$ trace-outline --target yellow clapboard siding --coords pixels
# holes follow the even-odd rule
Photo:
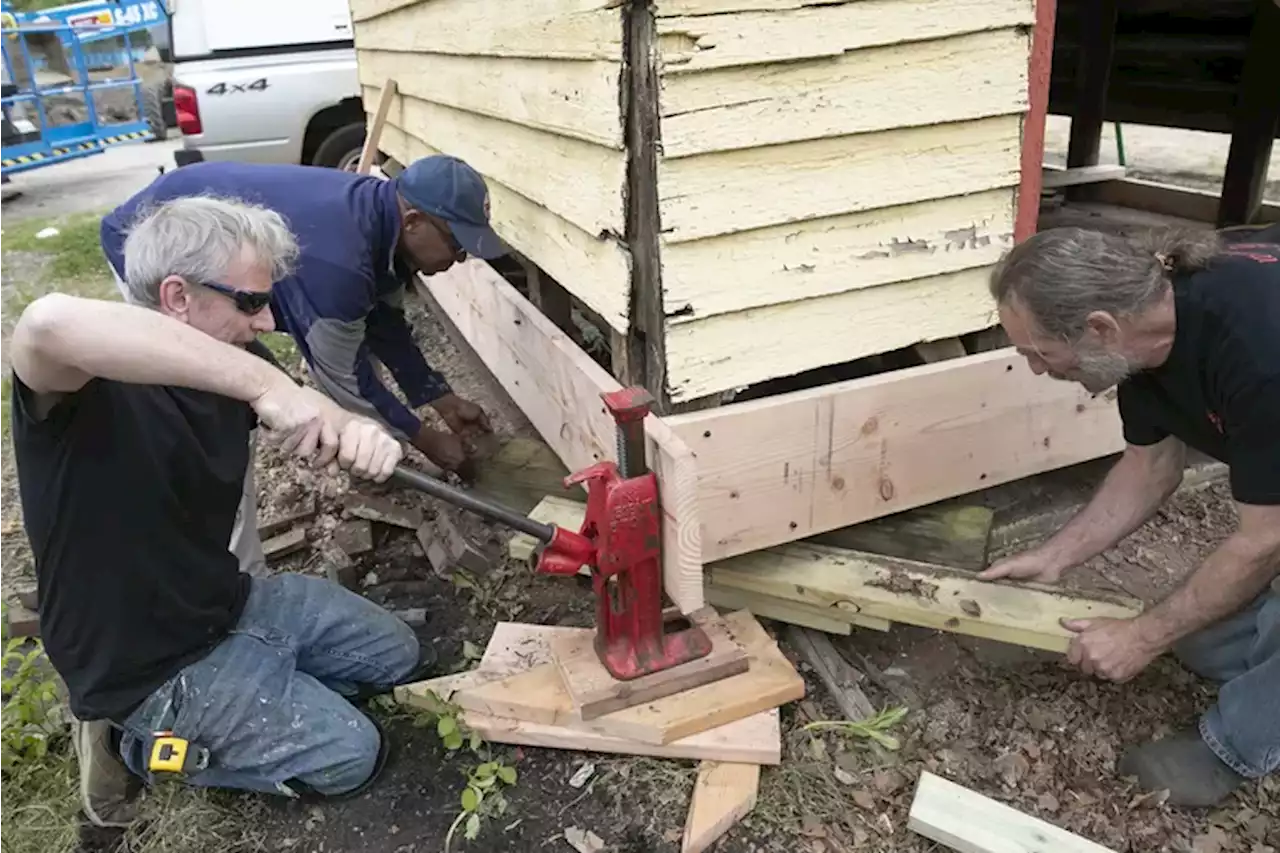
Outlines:
[[[663,252],[663,282],[666,313],[687,313],[695,319],[750,308],[788,302],[992,264],[1011,246],[1014,215],[1014,193],[1008,188],[772,227],[666,246]]]
[[[357,23],[404,7],[421,3],[426,0],[349,0],[349,5],[352,21]]]
[[[1020,113],[1027,109],[1029,34],[1017,28],[853,51],[839,57],[666,76],[661,96],[663,156],[668,160],[703,153]]]
[[[453,55],[440,53],[360,50],[358,60],[360,82],[369,86],[382,86],[387,79],[396,79],[400,93],[424,100],[621,150],[623,143],[619,95],[620,62],[544,60]]]
[[[388,121],[433,148],[462,159],[482,173],[548,209],[592,235],[624,233],[623,193],[626,177],[626,153],[596,145],[398,94],[388,115]],[[372,104],[370,87],[366,87],[365,106]]]
[[[430,0],[396,8],[394,3],[376,3],[371,9],[394,7],[388,11],[355,23],[356,48],[512,57],[620,60],[622,53],[622,12],[611,0]]]
[[[856,290],[850,292],[684,322],[677,317],[669,324],[666,339],[667,366],[673,401],[689,400],[769,379],[893,350],[922,341],[954,336],[995,324],[995,311],[988,289],[988,268],[977,268],[950,274]]]
[[[710,154],[659,163],[658,185],[664,240],[669,244],[751,229],[1018,185],[1020,176],[1021,115],[1009,115],[967,122],[888,131]]]
[[[629,310],[630,267],[627,252],[614,240],[594,237],[490,177],[485,176],[491,199],[492,219],[495,229],[509,245],[532,260],[620,332],[627,329]],[[389,120],[379,144],[380,149],[404,164],[439,151],[405,133]],[[377,103],[377,90],[366,89],[366,109]]]
[[[770,11],[753,11],[657,18],[659,53],[665,74],[841,55],[846,52],[874,46],[946,37],[970,32],[1030,25],[1034,22],[1034,0],[857,0],[853,2]]]

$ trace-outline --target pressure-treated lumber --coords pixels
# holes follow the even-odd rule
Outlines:
[[[664,419],[697,457],[698,500],[703,529],[701,554],[707,562],[762,549],[1123,450],[1123,439],[1114,401],[1103,395],[1093,398],[1077,385],[1035,376],[1018,353],[1004,349],[803,391]]]
[[[760,772],[760,765],[705,761],[700,763],[683,835],[681,853],[701,853],[709,848],[735,824],[755,807],[758,795]]]
[[[793,544],[733,558],[712,565],[709,575],[715,584],[812,604],[829,605],[843,601],[857,607],[860,613],[894,621],[1064,653],[1075,635],[1062,626],[1059,620],[1104,617],[1129,619],[1142,611],[1141,602],[1121,596],[1093,597],[1076,596],[1057,587],[979,581],[966,573],[949,571],[942,567],[840,549]]]
[[[475,259],[417,283],[444,310],[469,344],[537,430],[570,470],[580,470],[600,460],[616,459],[616,428],[599,395],[622,387],[601,367],[593,361],[488,265]],[[696,465],[692,452],[662,419],[652,415],[645,421],[648,465],[657,473],[663,514],[662,536],[664,590],[681,612],[689,615],[703,606],[701,539]]]
[[[983,570],[987,565],[995,513],[989,507],[953,502],[944,502],[823,533],[806,540],[814,544],[857,550],[924,562],[930,562],[973,571]]]
[[[938,776],[922,770],[908,817],[908,829],[962,853],[1026,853],[1030,851],[1052,851],[1056,853],[1112,853],[1109,849]]]
[[[688,621],[705,633],[712,646],[708,654],[677,666],[624,681],[617,680],[605,667],[596,651],[594,634],[557,634],[549,640],[553,656],[577,717],[585,721],[593,720],[610,713],[655,701],[746,672],[749,665],[748,654],[724,620],[709,606],[689,615]]]

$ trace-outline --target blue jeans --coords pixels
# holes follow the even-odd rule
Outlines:
[[[1221,683],[1218,700],[1202,717],[1199,723],[1200,736],[1219,758],[1239,774],[1254,778],[1280,770],[1280,581],[1279,577],[1251,606],[1187,638],[1176,646],[1175,655],[1192,671]]]
[[[168,731],[210,751],[209,767],[186,778],[189,784],[292,795],[284,783],[297,779],[323,795],[346,793],[370,779],[380,748],[379,730],[344,697],[354,695],[360,683],[387,689],[405,678],[417,665],[420,652],[416,636],[407,625],[378,606],[332,582],[297,574],[253,578],[249,598],[235,629],[204,658],[188,666],[156,690],[124,721],[120,752],[133,772],[152,782],[145,766],[155,732]]]

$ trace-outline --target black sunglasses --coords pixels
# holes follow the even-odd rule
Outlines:
[[[249,291],[234,288],[214,282],[203,282],[202,286],[229,297],[234,303],[238,311],[248,315],[255,315],[265,308],[270,304],[272,296],[271,292]]]

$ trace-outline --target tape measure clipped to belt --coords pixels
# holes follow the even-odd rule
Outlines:
[[[209,751],[169,732],[155,732],[147,769],[154,774],[169,774],[187,776],[205,769],[209,766]]]

